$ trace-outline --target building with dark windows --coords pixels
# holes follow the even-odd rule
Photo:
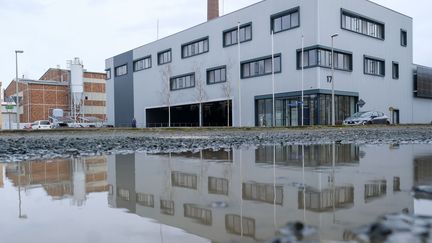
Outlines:
[[[389,117],[391,123],[432,123],[432,68],[413,65],[413,18],[366,0],[339,1],[329,0],[324,3],[318,0],[305,1],[295,0],[266,0],[226,15],[214,18],[217,0],[209,0],[209,21],[183,31],[110,58],[106,60],[107,82],[107,114],[109,124],[117,126],[130,126],[132,118],[136,118],[138,127],[173,126],[297,126],[302,124],[302,117],[305,125],[322,125],[331,124],[332,108],[332,81],[335,94],[335,120],[338,125],[347,117],[358,111],[373,110],[383,112]],[[273,76],[274,77],[275,113],[273,117]],[[335,72],[332,78],[332,66]]]

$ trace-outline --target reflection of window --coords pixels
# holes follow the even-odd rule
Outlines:
[[[176,187],[180,187],[192,189],[197,189],[197,176],[193,174],[189,174],[180,172],[172,172],[171,177],[172,181],[172,185]]]
[[[299,209],[305,208],[312,211],[322,212],[332,210],[333,205],[337,208],[345,208],[351,205],[354,201],[354,186],[347,186],[345,187],[337,187],[333,190],[334,189],[325,189],[321,191],[318,191],[307,189],[305,193],[302,191],[298,191],[298,201]]]
[[[109,184],[108,187],[108,195],[113,195],[113,189],[114,191],[113,186],[114,185]]]
[[[244,200],[248,200],[264,202],[273,204],[274,202],[274,195],[276,194],[276,204],[281,205],[283,204],[283,186],[276,186],[276,192],[275,194],[274,191],[274,185],[272,184],[250,183],[243,183],[243,198]]]
[[[393,180],[393,191],[396,192],[400,191],[400,177],[394,177]]]
[[[432,184],[432,156],[427,156],[423,157],[419,157],[415,158],[414,163],[414,180],[416,184],[416,185],[425,184]]]
[[[118,188],[118,194],[119,198],[123,200],[128,201],[130,200],[130,194],[129,190],[124,189],[120,188]]]
[[[143,206],[148,207],[154,208],[154,196],[150,194],[137,193],[137,203]]]
[[[212,225],[212,214],[211,210],[202,208],[200,208],[192,204],[184,204],[184,216],[190,218],[198,220],[199,223],[206,225]]]
[[[208,180],[208,190],[209,194],[215,194],[228,195],[228,180],[226,179],[213,177],[209,177]]]
[[[162,214],[169,215],[174,215],[175,211],[174,206],[174,201],[166,200],[160,200],[160,210]]]
[[[311,145],[307,146],[295,145],[290,146],[276,146],[276,163],[287,166],[302,166],[302,150],[304,149],[305,166],[308,167],[327,166],[331,166],[332,156],[332,145]],[[336,146],[336,164],[347,163],[358,163],[360,158],[359,146],[348,144],[341,144]],[[265,146],[257,148],[255,152],[256,158],[256,163],[273,163],[273,146]]]
[[[373,181],[372,183],[368,184],[365,185],[364,197],[366,203],[370,201],[375,198],[381,197],[386,195],[386,191],[387,187],[386,180],[382,180],[378,181]]]
[[[246,236],[255,237],[255,219],[251,218],[244,217],[242,218],[238,215],[229,214],[225,216],[225,227],[227,232],[233,234]]]

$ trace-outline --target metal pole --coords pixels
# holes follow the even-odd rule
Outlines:
[[[272,51],[272,123],[273,127],[276,127],[276,122],[275,105],[275,75],[274,71],[275,67],[274,60],[274,34],[273,29],[271,33]]]
[[[16,123],[17,131],[19,128],[20,121],[19,112],[19,103],[18,99],[19,87],[18,81],[19,83],[18,76],[18,53],[23,53],[23,51],[16,50],[15,52],[16,56],[16,77],[15,81],[16,91],[16,110]]]
[[[334,80],[334,43],[334,38],[338,36],[338,34],[335,34],[331,36],[331,66],[332,76],[331,74],[332,80],[332,117],[332,126],[335,126],[335,101]]]
[[[301,63],[301,99],[301,126],[304,126],[304,37],[302,34],[302,46]]]
[[[238,102],[239,108],[238,106],[239,123],[239,127],[243,126],[242,125],[242,119],[241,114],[242,116],[241,107],[241,63],[240,56],[241,58],[240,40],[240,22],[238,22],[237,31],[237,35],[238,53],[239,73],[238,82]]]

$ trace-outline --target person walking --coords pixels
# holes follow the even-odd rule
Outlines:
[[[136,128],[136,120],[134,117],[132,120],[132,125],[131,123],[132,127],[132,128]]]

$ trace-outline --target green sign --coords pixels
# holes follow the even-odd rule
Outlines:
[[[10,110],[14,109],[14,105],[6,105],[6,109],[9,110]]]

